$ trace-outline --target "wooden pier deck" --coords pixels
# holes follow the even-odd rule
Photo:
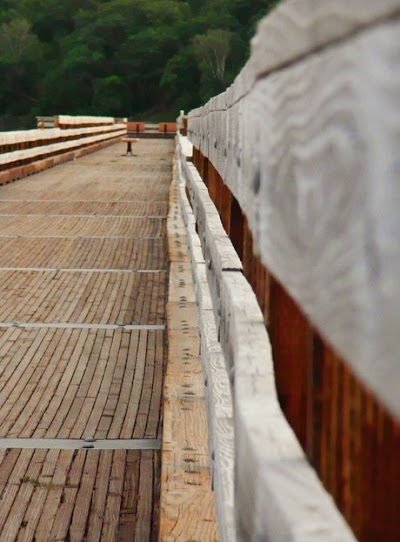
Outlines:
[[[168,140],[145,140],[135,145],[135,157],[122,157],[125,147],[119,144],[0,188],[0,541],[98,541],[139,541],[156,540],[158,525],[162,385],[164,372],[166,305],[168,274],[166,221],[174,142]]]

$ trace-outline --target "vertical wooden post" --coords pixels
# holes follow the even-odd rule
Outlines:
[[[207,161],[208,173],[207,177],[209,194],[212,200],[217,208],[218,210],[218,195],[219,189],[218,191],[219,178],[218,180],[219,175],[211,162]]]
[[[324,425],[323,415],[324,395],[324,345],[322,340],[318,333],[314,333],[312,344],[312,363],[311,376],[312,382],[311,403],[311,416],[312,422],[308,427],[309,434],[308,441],[308,455],[312,463],[318,472],[321,472],[322,466],[322,449],[321,436]]]
[[[208,172],[208,161],[206,157],[202,154],[200,150],[195,147],[193,147],[193,163],[197,170],[198,170],[199,174],[205,183],[206,184],[207,184]]]
[[[193,163],[197,170],[199,170],[200,166],[200,151],[195,147],[193,147]]]
[[[243,271],[246,278],[254,289],[254,257],[253,240],[251,232],[248,223],[247,219],[245,217],[244,222],[244,227],[243,250],[243,261],[242,259],[243,267]]]
[[[244,231],[244,216],[237,200],[232,196],[231,204],[230,221],[230,229],[229,227],[231,241],[241,260],[243,259],[243,253]]]
[[[232,198],[231,193],[228,187],[222,181],[221,194],[221,220],[224,227],[228,235],[230,234],[231,208]]]
[[[282,408],[287,418],[304,449],[308,446],[308,419],[310,395],[309,383],[312,349],[312,333],[307,320],[296,304],[283,288],[275,279],[271,279],[270,297],[269,326],[275,369],[278,397]]]
[[[183,116],[182,118],[183,122],[183,126],[181,130],[181,134],[184,136],[187,136],[188,132],[188,118],[187,116]]]

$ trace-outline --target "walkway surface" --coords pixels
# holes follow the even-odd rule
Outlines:
[[[139,541],[155,540],[158,526],[158,501],[160,478],[161,403],[165,353],[165,314],[168,277],[166,227],[173,146],[171,140],[144,140],[135,145],[135,157],[121,157],[126,147],[120,144],[0,188],[0,540]]]

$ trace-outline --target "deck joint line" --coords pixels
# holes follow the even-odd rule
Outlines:
[[[154,236],[136,236],[132,235],[128,236],[112,236],[108,235],[100,236],[87,235],[89,236],[81,235],[75,235],[77,236],[69,235],[24,235],[17,234],[13,235],[0,235],[0,238],[15,239],[33,239],[37,238],[52,239],[52,238],[57,239],[125,239],[136,240],[159,239],[164,239],[162,235]]]
[[[163,273],[167,273],[169,271],[166,269],[151,269],[147,270],[135,269],[126,269],[86,268],[63,268],[55,267],[51,268],[33,267],[0,267],[0,272],[62,272],[66,273],[70,272],[77,273],[128,273],[151,274]]]
[[[77,450],[81,449],[102,450],[161,450],[161,439],[97,439],[93,438],[79,439],[66,439],[26,438],[0,438],[0,449],[68,449]]]
[[[120,219],[149,219],[166,220],[168,215],[110,215],[80,214],[58,214],[36,213],[35,214],[29,213],[12,213],[8,214],[0,213],[0,217],[16,217],[20,218],[27,217],[36,217],[59,218],[67,218],[74,219],[72,218],[102,219]]]
[[[55,200],[45,199],[0,199],[0,203],[5,202],[13,202],[28,203],[32,202],[51,203],[69,203],[67,204],[76,203],[90,204],[95,203],[115,203],[119,204],[134,203],[142,203],[146,204],[150,203],[161,204],[168,204],[168,200],[127,200],[123,199],[117,200],[78,200],[64,199],[60,200],[54,199]]]
[[[34,322],[30,323],[20,322],[0,322],[0,328],[13,328],[36,329],[44,328],[55,329],[85,329],[108,330],[116,330],[120,329],[125,330],[137,330],[150,331],[165,330],[167,326],[160,324],[106,324],[84,323],[52,323],[40,322],[42,323]]]

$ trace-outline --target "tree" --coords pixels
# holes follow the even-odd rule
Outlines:
[[[194,52],[200,65],[203,70],[210,73],[212,77],[219,81],[224,81],[227,60],[231,52],[231,46],[233,33],[225,30],[210,30],[204,35],[196,36],[193,41],[194,47]]]
[[[3,23],[0,27],[0,68],[2,75],[0,87],[0,110],[5,111],[5,116],[11,118],[15,115],[29,118],[30,123],[37,101],[37,83],[40,79],[41,69],[41,57],[42,51],[40,43],[36,36],[32,33],[29,22],[24,19],[15,19],[7,23]]]
[[[226,77],[227,62],[232,50],[233,33],[226,30],[209,30],[206,34],[196,36],[193,40],[193,51],[199,67],[201,75],[201,97],[205,100],[224,89],[229,81]]]
[[[182,108],[190,109],[225,89],[233,80],[246,60],[249,50],[248,43],[257,22],[278,0],[0,0],[0,120],[6,116],[15,119],[15,129],[27,123],[36,114],[47,115],[60,113],[77,114],[115,113],[119,116],[153,116],[158,112],[165,118],[174,118]]]
[[[40,44],[38,39],[31,31],[31,27],[28,21],[24,19],[15,19],[9,23],[5,23],[0,26],[0,62],[9,65],[13,65],[18,72],[26,62],[35,61],[40,54]]]

